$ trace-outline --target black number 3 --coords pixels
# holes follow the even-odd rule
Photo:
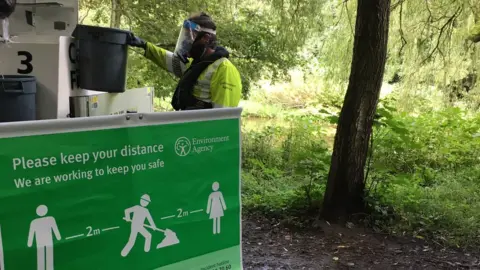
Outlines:
[[[26,51],[19,51],[18,54],[18,56],[23,56],[26,58],[23,60],[21,60],[21,64],[27,67],[24,69],[17,69],[17,72],[20,74],[29,74],[33,71],[33,67],[31,63],[33,57],[32,57],[31,53],[30,53]]]

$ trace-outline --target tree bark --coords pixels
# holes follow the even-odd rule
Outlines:
[[[351,218],[353,214],[361,213],[365,210],[364,195],[365,184],[364,179],[364,171],[374,115],[378,102],[385,69],[390,15],[390,0],[358,0],[353,56],[348,87],[338,123],[327,186],[325,194],[322,212],[324,218],[331,221],[344,221]]]
[[[121,23],[122,11],[121,0],[111,0],[111,14],[110,27],[113,28],[120,28]]]

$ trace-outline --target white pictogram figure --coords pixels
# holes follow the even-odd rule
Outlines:
[[[37,206],[36,212],[39,217],[35,219],[31,222],[30,227],[28,239],[28,247],[31,247],[33,245],[33,241],[35,238],[37,249],[37,270],[54,270],[53,238],[52,231],[58,241],[61,237],[56,222],[54,218],[50,216],[45,216],[48,212],[48,208],[44,205]]]
[[[210,219],[213,219],[213,234],[220,234],[220,223],[221,225],[220,220],[224,215],[224,210],[226,210],[226,206],[222,192],[218,191],[219,189],[219,184],[218,182],[214,182],[212,186],[213,192],[209,196],[208,200],[207,211],[206,209],[207,214],[210,214]]]
[[[4,264],[4,257],[3,246],[3,242],[1,232],[1,226],[0,228],[0,270],[4,270],[5,269]]]
[[[148,209],[146,207],[150,202],[150,196],[146,194],[141,197],[140,204],[132,207],[125,210],[125,220],[131,223],[131,233],[128,241],[126,245],[121,252],[122,257],[126,257],[134,245],[138,234],[141,234],[145,239],[144,251],[149,253],[150,249],[152,236],[150,232],[149,233],[143,225],[146,218],[150,224],[149,228],[150,227],[155,230],[156,228],[155,224]],[[133,218],[129,217],[132,212],[133,214]]]
[[[191,143],[189,139],[185,137],[181,137],[177,139],[175,145],[175,150],[176,154],[180,156],[184,156],[188,155],[191,149]]]

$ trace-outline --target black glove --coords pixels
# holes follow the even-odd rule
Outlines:
[[[127,44],[134,47],[138,47],[141,48],[146,49],[146,42],[140,38],[135,36],[133,33],[130,33],[129,38],[128,36]]]

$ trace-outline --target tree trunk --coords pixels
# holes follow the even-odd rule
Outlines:
[[[325,194],[322,213],[324,218],[331,221],[344,221],[350,218],[352,214],[361,213],[365,210],[364,195],[365,184],[364,179],[364,170],[372,127],[374,114],[376,109],[383,80],[386,59],[390,10],[390,0],[358,0],[353,56],[348,87],[338,123],[327,186]]]
[[[111,4],[112,8],[111,11],[111,16],[110,27],[115,28],[120,28],[121,22],[122,13],[121,0],[111,0]]]

